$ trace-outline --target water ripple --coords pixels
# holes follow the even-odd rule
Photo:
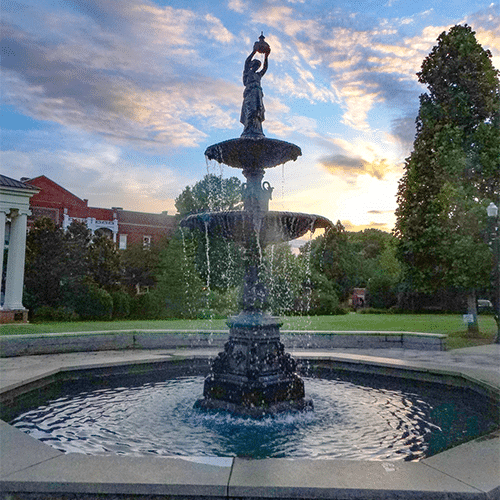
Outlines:
[[[193,403],[203,391],[203,377],[185,377],[177,379],[139,385],[102,388],[85,390],[73,395],[59,397],[17,417],[11,423],[23,431],[62,451],[91,454],[154,455],[236,456],[258,458],[278,457],[295,458],[329,458],[379,460],[417,460],[448,447],[454,440],[474,437],[494,427],[496,423],[486,418],[488,409],[479,398],[449,390],[426,388],[423,395],[420,387],[387,388],[356,383],[351,381],[305,378],[307,396],[314,400],[314,412],[282,414],[257,420],[223,413],[209,413],[193,408]]]

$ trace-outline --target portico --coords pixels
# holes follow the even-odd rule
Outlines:
[[[6,266],[6,273],[5,286],[2,279],[0,307],[0,323],[27,322],[27,311],[22,304],[23,291],[26,242],[27,218],[30,214],[29,199],[40,190],[21,182],[0,174],[0,268],[3,277],[4,266]],[[7,251],[7,259],[4,263],[5,248]]]

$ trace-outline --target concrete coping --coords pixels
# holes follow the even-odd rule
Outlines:
[[[0,357],[71,352],[80,352],[119,349],[166,349],[173,348],[222,346],[229,334],[228,330],[166,330],[132,329],[130,330],[120,330],[35,334],[5,335],[0,336]],[[286,330],[281,333],[281,339],[286,348],[323,348],[348,347],[387,348],[397,347],[413,349],[445,350],[446,335],[415,332],[377,331],[312,331]]]
[[[57,493],[91,499],[120,495],[167,495],[171,498],[210,499],[232,498],[237,499],[301,499],[426,499],[430,500],[471,499],[500,499],[500,430],[417,462],[391,461],[349,461],[345,460],[281,459],[252,460],[228,457],[157,457],[91,456],[74,453],[62,453],[0,421],[0,491],[5,499],[13,492],[16,498],[52,498]],[[425,364],[394,360],[349,354],[316,353],[312,358],[335,363],[354,363],[369,370],[378,369],[410,370],[416,373],[449,374],[461,378],[465,377],[484,388],[484,380],[477,379],[477,372],[468,368],[437,370]],[[167,359],[174,362],[207,358],[199,353],[173,351],[170,356],[142,358],[136,362],[153,364]],[[58,369],[47,365],[45,373],[38,373],[40,379],[55,372],[82,369],[82,365],[69,364]],[[103,369],[119,366],[119,362],[88,362],[86,368]],[[305,360],[312,357],[303,352],[300,356]],[[498,381],[493,384],[498,392],[500,385]]]
[[[193,335],[197,334],[202,335],[228,335],[229,330],[225,329],[215,330],[209,330],[171,329],[137,329],[102,330],[94,331],[62,332],[36,333],[28,334],[0,335],[0,340],[23,339],[65,336],[94,335],[111,334],[138,334],[142,333],[147,334],[180,334]],[[399,336],[404,335],[425,338],[438,338],[443,339],[447,338],[447,334],[401,331],[382,331],[360,330],[345,331],[343,330],[279,330],[282,335],[355,335],[378,336]]]

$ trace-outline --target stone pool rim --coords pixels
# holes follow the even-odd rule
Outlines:
[[[168,495],[172,498],[291,498],[346,498],[353,499],[384,498],[427,498],[431,499],[500,498],[500,478],[499,471],[500,435],[498,431],[417,462],[365,461],[303,459],[276,459],[250,460],[239,458],[174,457],[170,458],[98,456],[59,452],[0,420],[1,456],[0,494],[5,498],[14,493],[20,498],[35,494],[40,498],[49,498],[55,494],[77,495],[81,498],[94,498],[98,495],[107,495],[119,498]],[[485,373],[468,367],[436,367],[427,363],[343,353],[301,351],[292,353],[297,359],[332,366],[339,369],[449,383],[467,387],[487,395],[497,404],[500,400],[500,384],[496,377],[484,377]],[[86,370],[108,374],[113,371],[150,369],[161,364],[192,363],[200,368],[207,365],[212,355],[204,349],[192,350],[150,351],[139,360],[98,362],[53,368],[48,364],[45,372],[5,386],[0,393],[3,401],[57,378]]]

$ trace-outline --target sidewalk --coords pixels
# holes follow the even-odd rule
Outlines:
[[[445,351],[421,351],[410,349],[351,349],[311,350],[297,349],[288,351],[297,358],[316,357],[333,357],[339,359],[354,359],[382,363],[386,360],[390,365],[397,361],[399,367],[409,366],[433,369],[449,369],[476,375],[490,384],[500,388],[500,344],[489,344],[488,345]],[[78,367],[97,366],[139,362],[155,362],[165,360],[173,356],[215,357],[219,349],[205,349],[117,350],[13,357],[0,359],[0,391],[12,385],[53,373],[64,367]]]

